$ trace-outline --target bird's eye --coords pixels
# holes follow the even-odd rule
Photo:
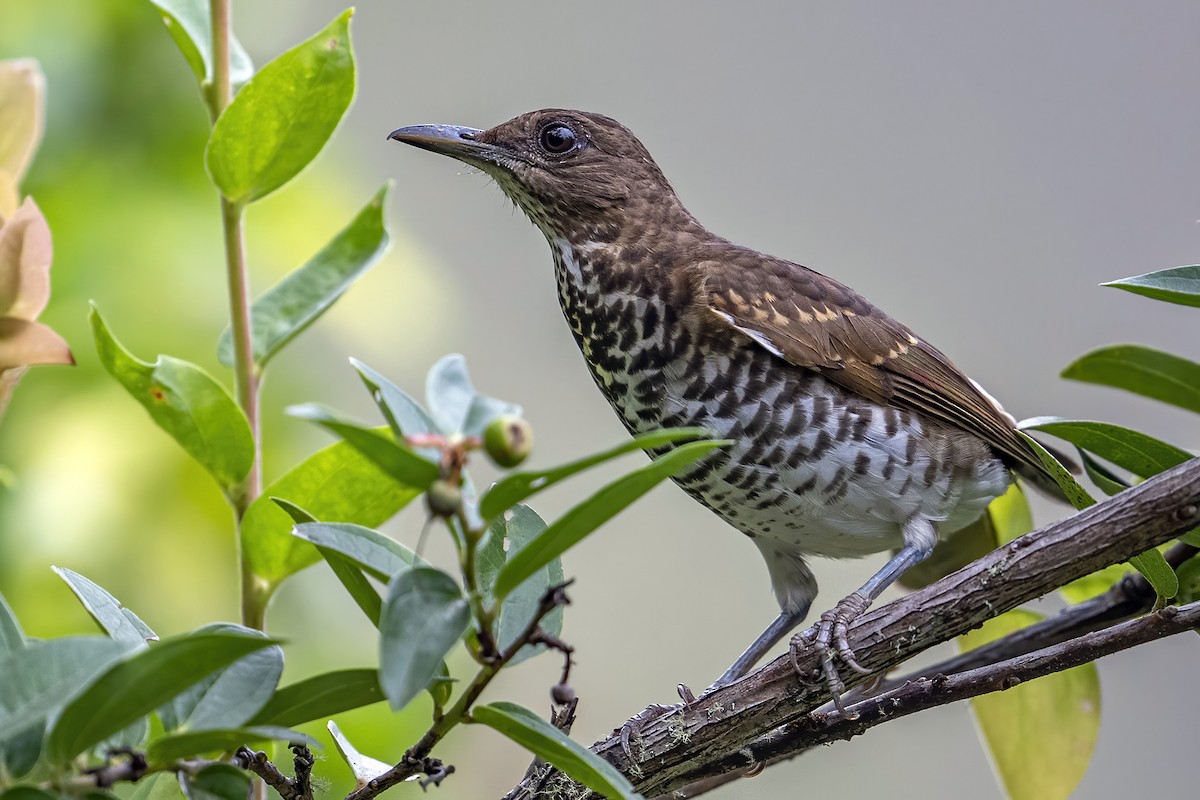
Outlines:
[[[560,123],[552,123],[543,128],[539,135],[539,144],[547,152],[553,154],[563,154],[576,147],[576,133],[569,127]]]

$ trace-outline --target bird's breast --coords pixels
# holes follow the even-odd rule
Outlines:
[[[1007,472],[982,442],[903,410],[873,403],[823,379],[819,374],[790,365],[749,340],[690,327],[685,298],[673,297],[670,284],[654,285],[642,274],[612,262],[619,254],[552,241],[561,307],[596,382],[629,430],[635,433],[671,426],[702,426],[733,442],[676,479],[684,489],[746,534],[780,541],[807,551],[836,556],[862,555],[898,545],[902,523],[916,513],[945,522],[947,531],[972,521],[1007,484]]]

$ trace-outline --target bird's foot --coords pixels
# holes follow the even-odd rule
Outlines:
[[[862,615],[870,605],[870,601],[858,591],[840,600],[833,608],[823,613],[815,626],[797,634],[791,639],[789,653],[793,667],[802,681],[806,678],[799,666],[799,657],[815,648],[821,655],[821,674],[832,695],[833,702],[839,713],[848,720],[854,718],[847,711],[842,695],[846,688],[834,663],[835,657],[852,670],[867,676],[873,672],[861,666],[847,640],[848,625]]]
[[[647,724],[673,711],[685,710],[696,702],[696,697],[690,688],[684,684],[678,684],[677,691],[683,702],[672,705],[652,704],[624,723],[621,728],[619,734],[623,753],[630,762],[636,764],[639,760],[633,752],[633,746],[640,742],[641,732]]]

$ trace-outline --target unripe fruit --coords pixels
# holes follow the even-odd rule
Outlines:
[[[462,504],[462,493],[460,489],[446,480],[438,479],[431,484],[426,493],[426,501],[429,512],[433,515],[439,517],[451,517],[457,514]]]
[[[532,426],[524,419],[513,415],[503,415],[491,421],[485,429],[483,435],[483,446],[490,459],[499,466],[505,468],[512,468],[522,463],[532,450],[533,442]]]

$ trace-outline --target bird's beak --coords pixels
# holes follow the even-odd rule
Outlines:
[[[392,132],[388,138],[420,148],[462,160],[475,160],[494,161],[493,154],[496,149],[492,145],[477,141],[475,137],[483,131],[466,127],[447,125],[416,125],[398,129]]]

